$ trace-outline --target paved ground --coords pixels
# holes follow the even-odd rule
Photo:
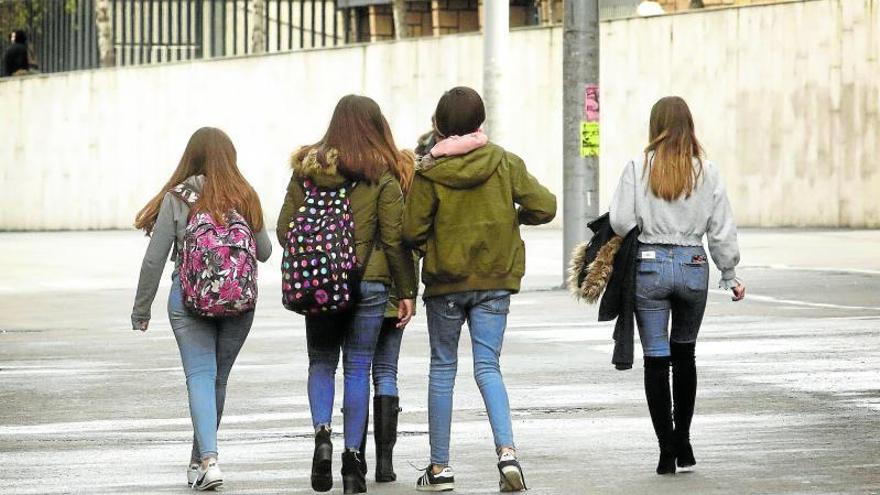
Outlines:
[[[536,494],[749,494],[880,493],[880,232],[836,231],[746,231],[741,234],[750,299],[734,305],[724,293],[714,292],[697,351],[701,382],[693,434],[698,472],[662,478],[654,475],[655,444],[643,397],[640,367],[623,373],[609,365],[611,325],[595,323],[595,308],[575,304],[564,291],[550,290],[560,281],[559,231],[533,229],[528,236],[530,273],[525,292],[514,298],[503,364],[513,406],[515,429],[527,478]],[[0,425],[0,494],[120,493],[186,493],[184,474],[190,431],[182,369],[163,309],[168,286],[161,288],[152,329],[144,335],[127,330],[133,288],[145,240],[134,232],[0,235]],[[277,256],[263,272],[263,296],[256,323],[231,379],[226,417],[220,435],[221,459],[228,481],[225,492],[240,494],[308,493],[311,438],[305,390],[306,358],[302,321],[277,305]],[[375,493],[410,494],[417,473],[407,462],[422,466],[427,460],[426,394],[427,337],[421,316],[407,332],[402,359],[403,416],[396,463],[401,482],[368,488]],[[457,391],[453,451],[459,493],[495,493],[497,486],[490,431],[470,369],[470,359],[463,358]]]

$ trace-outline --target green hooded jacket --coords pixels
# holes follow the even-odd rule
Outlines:
[[[401,299],[414,299],[417,294],[417,286],[411,251],[404,248],[401,238],[401,222],[403,211],[403,195],[398,181],[388,172],[384,172],[376,185],[364,181],[358,182],[350,194],[352,210],[355,222],[355,231],[354,235],[358,260],[364,261],[372,245],[373,250],[362,280],[380,282],[389,286],[393,285],[396,291],[394,295]],[[293,172],[278,220],[276,233],[282,247],[286,246],[286,236],[295,213],[305,202],[304,179],[309,178],[320,188],[339,188],[348,180],[338,172],[333,161],[325,168],[310,156],[302,161],[291,159]]]
[[[537,225],[549,222],[556,216],[556,197],[529,174],[522,159],[494,144],[490,143],[465,155],[422,160],[407,198],[403,224],[403,239],[407,244],[424,250],[422,279],[426,287],[425,297],[475,290],[502,290],[519,291],[521,279],[525,271],[525,247],[520,235],[519,225]]]

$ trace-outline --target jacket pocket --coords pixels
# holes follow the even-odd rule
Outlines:
[[[459,228],[449,230],[442,235],[438,235],[429,243],[428,254],[425,259],[426,282],[452,283],[465,280],[474,269],[469,262],[470,245],[461,235]]]

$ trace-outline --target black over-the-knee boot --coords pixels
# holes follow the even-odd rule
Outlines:
[[[648,406],[654,429],[657,437],[660,449],[660,455],[656,473],[661,474],[674,474],[676,470],[675,465],[675,453],[673,443],[673,427],[672,404],[669,381],[669,357],[651,357],[647,356],[644,358],[645,364],[644,377],[645,389]]]
[[[694,353],[695,349],[695,343],[676,343],[671,343],[672,356],[671,360],[672,364],[674,411],[674,420],[675,424],[674,439],[678,467],[687,468],[694,466],[696,462],[690,440],[690,427],[694,411],[697,383],[697,376]]]
[[[374,401],[374,435],[376,447],[376,467],[375,478],[377,482],[391,482],[396,480],[396,474],[393,468],[393,450],[396,443],[399,412],[399,397],[393,396],[375,396]]]

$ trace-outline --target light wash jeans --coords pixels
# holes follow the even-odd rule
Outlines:
[[[453,391],[458,362],[458,346],[462,325],[467,321],[472,342],[475,379],[482,395],[493,433],[496,450],[505,447],[514,447],[509,401],[500,370],[500,359],[510,302],[510,291],[488,290],[457,293],[426,298],[428,329],[431,351],[429,387],[429,427],[432,464],[444,466],[449,464],[449,449],[453,402]]]
[[[308,393],[313,424],[317,428],[323,425],[330,426],[335,393],[335,375],[339,360],[340,348],[343,354],[344,382],[344,395],[343,404],[345,449],[359,449],[365,430],[369,408],[371,367],[388,297],[388,288],[382,283],[365,281],[360,284],[361,299],[351,316],[306,317],[307,343],[309,359]]]
[[[667,357],[671,355],[670,341],[678,343],[695,343],[699,332],[707,303],[709,271],[708,259],[702,246],[653,245],[641,244],[639,248],[638,269],[636,279],[636,317],[644,355],[651,357]],[[670,315],[672,320],[671,335],[669,328]]]
[[[396,397],[400,395],[397,384],[398,366],[400,351],[404,330],[395,327],[400,321],[396,318],[384,318],[380,332],[374,356],[372,373],[375,396],[389,396]]]
[[[179,279],[174,275],[168,305],[169,318],[179,349],[186,377],[190,411],[194,432],[191,462],[218,456],[217,433],[225,404],[227,383],[230,372],[252,326],[254,312],[250,311],[237,317],[210,319],[190,314],[184,307]]]

